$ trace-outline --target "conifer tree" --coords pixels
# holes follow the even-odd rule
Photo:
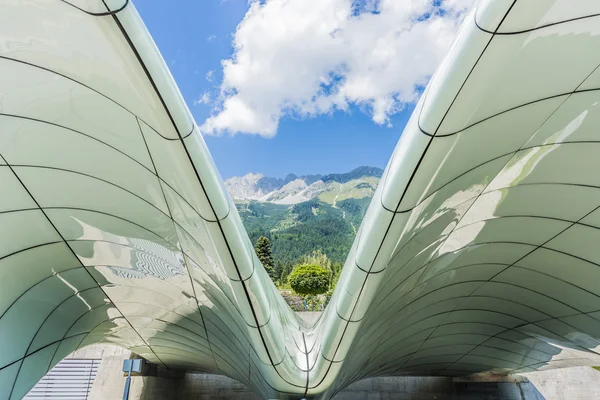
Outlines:
[[[260,236],[256,242],[255,251],[260,261],[270,277],[274,281],[276,280],[274,263],[272,255],[271,246],[270,240],[264,236]]]

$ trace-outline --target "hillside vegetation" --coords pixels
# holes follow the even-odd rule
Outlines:
[[[262,249],[266,241],[274,264],[265,266],[270,276],[282,287],[287,287],[287,278],[294,266],[311,261],[327,260],[327,268],[332,274],[331,279],[334,284],[351,247],[359,227],[382,174],[382,169],[371,167],[359,167],[347,173],[323,175],[298,176],[291,174],[282,179],[265,177],[260,174],[248,174],[243,177],[235,177],[227,180],[226,185],[233,197],[243,222],[252,242],[257,244],[257,253],[266,253]]]
[[[318,199],[311,200],[291,206],[253,201],[246,203],[236,204],[247,231],[254,244],[261,235],[270,238],[274,261],[281,263],[297,263],[301,257],[314,251],[319,250],[328,255],[333,262],[344,262],[371,198],[361,199],[347,199],[338,201],[335,207]]]

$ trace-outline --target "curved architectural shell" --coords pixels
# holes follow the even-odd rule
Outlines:
[[[435,74],[404,131],[357,236],[330,304],[314,327],[305,325],[287,306],[261,266],[194,121],[158,51],[130,1],[1,0],[0,13],[0,399],[20,399],[56,362],[80,347],[103,341],[123,346],[159,365],[225,374],[244,383],[265,398],[330,397],[351,383],[369,376],[414,375],[458,376],[481,372],[501,374],[600,363],[600,173],[600,3],[596,1],[483,1],[467,19],[451,52]]]

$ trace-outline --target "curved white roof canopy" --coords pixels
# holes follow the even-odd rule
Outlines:
[[[600,363],[600,250],[599,99],[600,77],[600,4],[596,1],[484,1],[467,19],[451,52],[429,84],[390,161],[350,253],[331,303],[315,326],[305,326],[286,305],[261,266],[199,132],[164,63],[132,4],[126,1],[1,0],[0,15],[0,399],[20,399],[48,369],[76,348],[105,341],[128,348],[157,364],[226,374],[246,384],[266,398],[328,397],[363,377],[398,375],[466,375],[478,372],[508,373]]]

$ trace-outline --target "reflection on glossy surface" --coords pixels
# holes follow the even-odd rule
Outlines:
[[[415,375],[461,376],[479,372],[508,373],[600,363],[600,254],[598,247],[600,220],[598,103],[600,99],[600,40],[597,21],[599,2],[533,1],[484,1],[467,19],[455,46],[429,86],[406,127],[358,233],[329,306],[317,323],[310,327],[289,309],[262,268],[195,124],[132,4],[122,2],[33,0],[28,3],[0,0],[0,255],[0,399],[20,399],[48,369],[77,348],[104,341],[123,346],[159,365],[224,374],[243,382],[265,398],[330,397],[351,383],[368,376]]]

